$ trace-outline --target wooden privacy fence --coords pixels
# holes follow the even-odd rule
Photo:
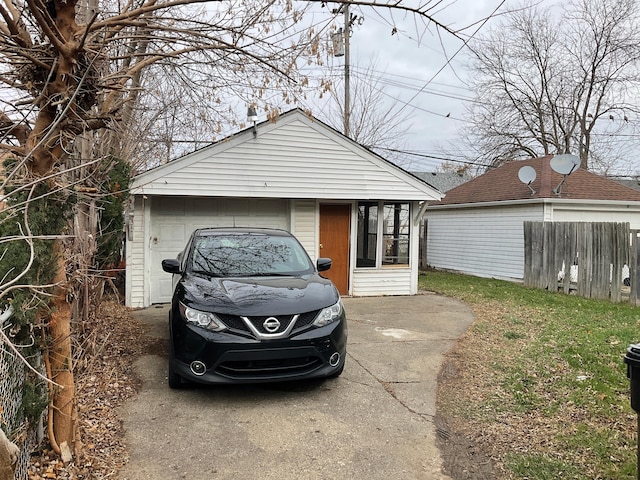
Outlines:
[[[573,291],[579,295],[587,298],[608,299],[615,302],[621,302],[627,299],[636,306],[640,297],[639,254],[638,230],[631,230],[628,223],[598,222],[534,222],[526,221],[524,225],[524,285],[556,291],[561,289],[566,293]],[[625,265],[629,272],[627,278]]]

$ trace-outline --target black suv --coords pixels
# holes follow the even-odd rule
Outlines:
[[[176,389],[186,380],[202,383],[255,383],[339,376],[343,371],[346,353],[347,327],[344,309],[337,290],[330,280],[317,274],[331,267],[331,259],[319,258],[315,267],[306,252],[294,236],[284,230],[243,228],[209,228],[196,230],[177,259],[162,260],[163,270],[174,275],[174,292],[169,316],[170,332],[169,385]]]

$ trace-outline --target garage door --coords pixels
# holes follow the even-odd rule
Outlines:
[[[175,258],[184,247],[191,233],[197,228],[234,226],[241,227],[260,227],[289,229],[289,210],[287,201],[278,199],[235,199],[154,197],[151,204],[150,239],[150,252],[151,264],[148,269],[150,282],[150,303],[165,303],[171,301],[172,285],[171,275],[162,271],[161,260],[168,258]]]

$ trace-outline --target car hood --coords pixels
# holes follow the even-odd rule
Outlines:
[[[290,276],[284,277],[214,278],[199,275],[187,274],[180,281],[176,289],[177,300],[193,308],[213,312],[247,316],[270,315],[285,315],[317,310],[335,304],[340,296],[331,282],[317,274],[294,277]]]

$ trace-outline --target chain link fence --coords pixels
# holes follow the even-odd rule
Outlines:
[[[34,423],[26,420],[23,401],[27,376],[27,369],[22,360],[15,355],[0,338],[0,426],[5,432],[8,438],[20,448],[20,454],[14,476],[15,480],[26,480],[28,476],[28,471],[30,455],[43,436],[42,419]],[[40,363],[40,358],[32,359]]]

